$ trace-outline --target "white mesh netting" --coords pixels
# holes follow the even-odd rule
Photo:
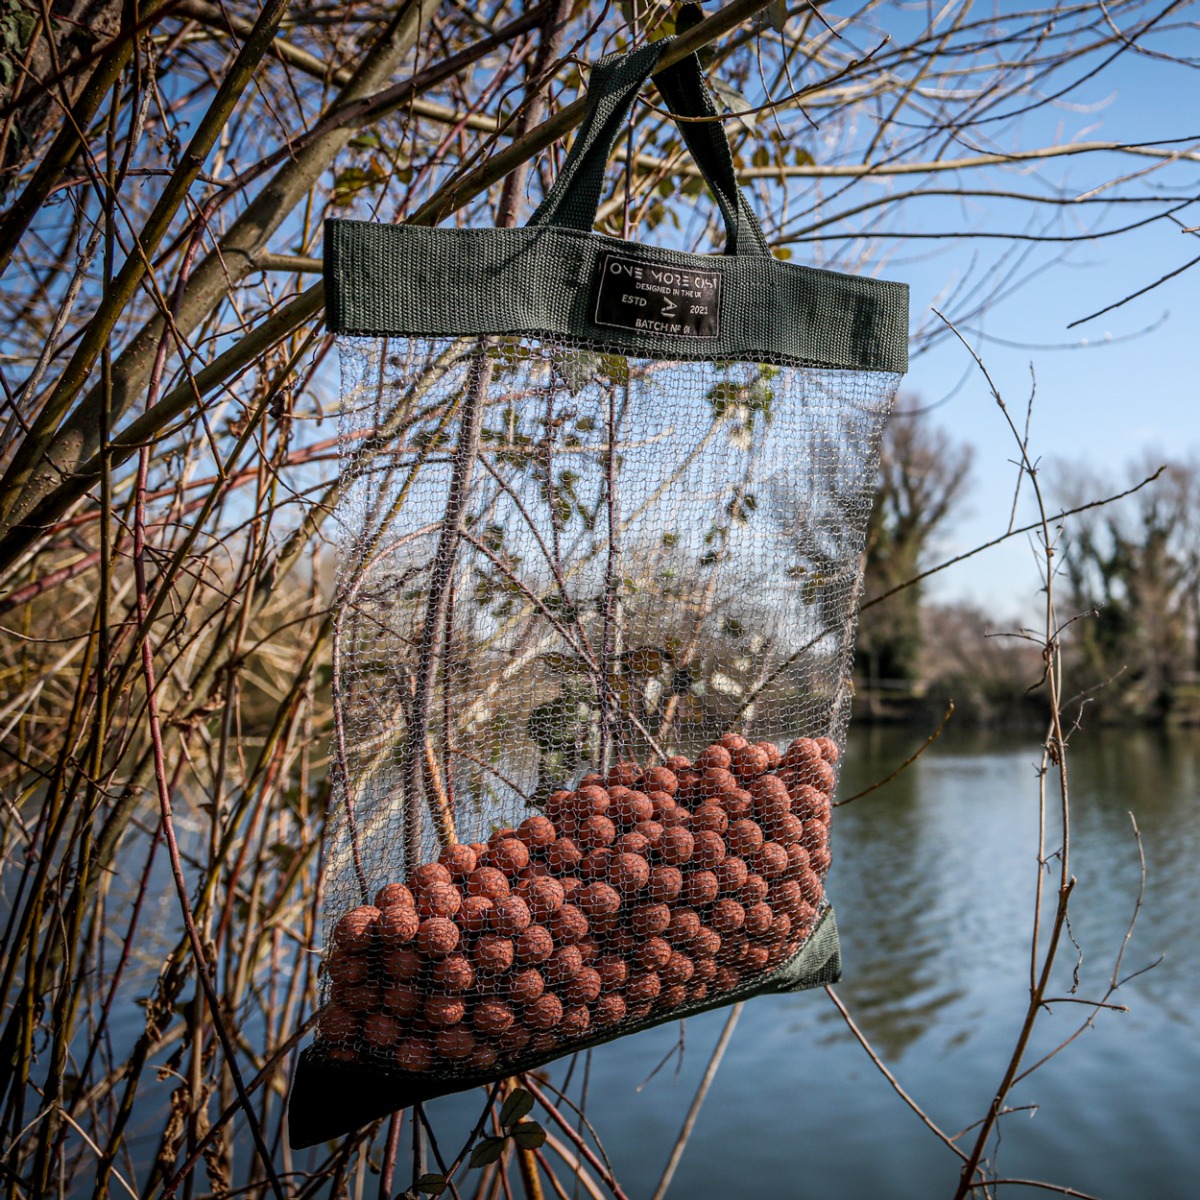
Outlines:
[[[318,1044],[330,1058],[446,1075],[504,1069],[743,988],[793,956],[820,915],[827,866],[830,804],[847,713],[860,559],[875,483],[879,437],[899,376],[755,363],[667,362],[623,357],[596,347],[510,338],[343,339],[342,492],[336,514],[340,569],[335,659],[335,777],[326,869],[326,981]]]

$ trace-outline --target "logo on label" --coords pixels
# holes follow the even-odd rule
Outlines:
[[[713,338],[720,336],[720,311],[722,288],[722,271],[715,269],[698,270],[651,263],[613,253],[605,253],[601,259],[597,283],[594,320],[596,324],[650,334],[686,337]]]

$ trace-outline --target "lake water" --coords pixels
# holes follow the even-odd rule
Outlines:
[[[1123,967],[1125,974],[1163,959],[1112,997],[1131,1011],[1099,1013],[1095,1026],[1010,1094],[1010,1106],[1029,1106],[1002,1119],[998,1167],[1001,1176],[1044,1179],[1112,1200],[1192,1200],[1200,1191],[1200,933],[1200,735],[1095,729],[1077,734],[1069,761],[1072,791],[1072,932],[1082,951],[1077,996],[1100,998],[1127,928],[1138,890],[1139,864],[1129,813],[1137,817],[1147,862],[1145,900]],[[1027,996],[1037,828],[1037,740],[1021,736],[956,737],[948,733],[898,780],[835,813],[835,863],[828,885],[841,928],[845,979],[836,989],[877,1051],[934,1121],[952,1135],[984,1115],[1019,1028]],[[671,1188],[671,1197],[924,1200],[953,1194],[958,1161],[903,1104],[852,1038],[830,1000],[820,991],[748,1002]],[[679,1038],[679,1026],[661,1027],[597,1050],[592,1057],[587,1110],[631,1200],[651,1195],[727,1014],[717,1011],[687,1022],[685,1053],[640,1087]],[[890,772],[924,739],[909,730],[860,729],[852,735],[839,795],[849,795]],[[1028,1061],[1035,1060],[1076,1029],[1091,1009],[1064,1001],[1042,1015]],[[435,1129],[457,1133],[478,1110],[473,1097],[438,1100],[428,1107]],[[1068,995],[1078,954],[1068,943],[1061,954],[1054,995]],[[1012,1187],[1000,1195],[1039,1194]]]

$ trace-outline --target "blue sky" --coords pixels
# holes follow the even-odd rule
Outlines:
[[[1070,330],[1070,324],[1171,272],[1200,254],[1200,236],[1162,219],[1134,232],[1062,245],[1032,246],[1024,271],[1035,276],[1013,295],[1002,299],[966,335],[979,352],[1014,414],[1023,423],[1034,371],[1037,383],[1030,451],[1043,462],[1043,485],[1053,494],[1056,458],[1080,461],[1121,491],[1132,459],[1200,456],[1200,389],[1195,359],[1200,342],[1200,265],[1106,315]],[[915,355],[903,388],[936,410],[930,415],[956,438],[975,446],[974,485],[940,549],[950,556],[1005,531],[1016,480],[1015,443],[982,378],[960,343],[950,338],[928,352]],[[1098,80],[1025,126],[1019,141],[1026,146],[1058,141],[1196,138],[1179,149],[1200,147],[1200,78],[1195,70],[1129,54]],[[1029,542],[1022,537],[944,573],[932,592],[938,598],[972,599],[999,617],[1036,612],[1039,577]],[[880,243],[889,261],[881,273],[910,283],[913,328],[932,320],[929,311],[947,287],[971,271],[976,254],[987,260],[1015,247],[1013,243],[965,239],[950,243]],[[985,186],[1033,189],[1044,180],[1075,196],[1126,172],[1145,171],[1154,161],[1129,155],[1097,154],[1062,158],[1040,166],[993,168]],[[1029,216],[1010,204],[973,202],[967,209],[947,201],[923,200],[920,211],[909,201],[904,227],[1022,231]],[[1179,162],[1156,171],[1125,191],[1200,196],[1200,162]],[[1150,215],[1150,206],[1125,205],[1079,211],[1080,228],[1113,227]],[[1200,225],[1200,202],[1176,214],[1186,226]],[[1020,515],[1032,520],[1034,510],[1025,502]]]

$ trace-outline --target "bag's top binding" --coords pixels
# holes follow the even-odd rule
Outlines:
[[[524,228],[432,228],[331,219],[324,230],[327,325],[334,334],[458,336],[514,334],[585,342],[610,351],[662,359],[766,360],[827,367],[903,373],[907,366],[907,286],[793,265],[773,258],[754,213],[736,181],[729,145],[720,122],[681,122],[681,133],[721,210],[727,236],[723,255],[696,255],[629,242],[592,232],[608,159],[641,87],[651,75],[674,115],[699,116],[716,114],[695,54],[654,73],[668,38],[597,62],[589,80],[587,113],[554,185]]]

